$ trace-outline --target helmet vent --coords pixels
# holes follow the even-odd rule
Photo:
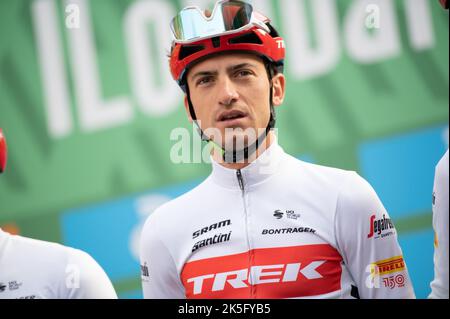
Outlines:
[[[220,46],[220,37],[214,37],[210,40],[212,40],[213,46],[215,48],[221,47]]]
[[[261,40],[255,33],[251,32],[252,33],[247,33],[243,35],[237,36],[229,40],[229,44],[263,44],[263,42]]]
[[[202,45],[183,45],[180,50],[179,56],[179,60],[182,60],[187,57],[201,51],[205,49],[206,48]]]

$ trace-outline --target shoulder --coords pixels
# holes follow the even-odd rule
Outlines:
[[[287,160],[287,165],[284,166],[284,176],[289,176],[283,180],[289,181],[291,189],[301,189],[303,193],[307,192],[314,199],[327,207],[327,211],[332,212],[334,216],[341,211],[347,216],[352,212],[361,216],[361,208],[365,211],[370,210],[371,207],[379,207],[380,202],[372,186],[362,177],[357,172],[304,162],[293,157],[289,156]]]
[[[99,271],[97,270],[103,271],[98,263],[94,259],[90,254],[79,249],[68,247],[64,247],[66,262],[69,268],[78,268],[79,270],[92,271]],[[80,274],[85,275],[86,274]]]
[[[68,289],[68,298],[73,299],[77,298],[88,299],[116,299],[117,296],[110,280],[103,269],[91,255],[81,250],[69,247],[65,247],[65,251],[67,258],[67,262],[65,272],[66,277],[65,282],[65,288]]]
[[[449,151],[447,150],[443,157],[440,160],[436,166],[436,176],[443,178],[447,178],[448,181],[449,173]]]
[[[193,222],[193,217],[201,208],[205,199],[211,191],[211,185],[210,176],[207,179],[193,189],[178,197],[165,203],[156,209],[147,219],[143,228],[141,238],[144,240],[150,237],[156,240],[155,236],[159,238],[159,234],[169,234],[176,235],[177,230],[181,231],[184,226]]]
[[[315,184],[323,188],[327,188],[331,190],[339,191],[342,187],[348,183],[360,183],[361,181],[359,176],[356,172],[332,167],[309,163],[298,159],[292,156],[288,155],[287,160],[288,165],[286,165],[285,169],[299,180],[304,180],[311,184]]]
[[[382,207],[380,200],[374,189],[368,181],[356,172],[352,172],[347,175],[340,186],[339,193],[338,206],[342,207],[346,213],[354,212],[357,214],[361,214],[365,211],[369,215],[371,210],[384,211],[384,207]]]
[[[12,243],[14,252],[22,255],[29,259],[40,260],[46,263],[53,264],[55,267],[60,266],[61,268],[71,262],[77,261],[81,264],[88,264],[95,262],[90,255],[78,249],[73,248],[56,243],[45,241],[19,236],[11,236]],[[36,259],[34,258],[40,255],[40,258]],[[41,257],[45,256],[45,258]]]
[[[352,208],[359,209],[357,208],[374,206],[379,204],[379,200],[373,188],[366,179],[360,176],[357,172],[348,170],[319,165],[305,162],[289,156],[289,162],[288,169],[296,176],[295,180],[302,183],[309,188],[322,194],[326,194],[327,198],[335,198],[336,202],[336,210],[343,208],[347,209]]]
[[[64,264],[67,259],[68,255],[67,256],[68,248],[60,244],[51,242],[34,239],[20,236],[10,236],[12,250],[16,255],[20,255],[27,259],[32,260],[39,260],[43,263],[47,263],[52,264],[56,266]],[[45,256],[45,258],[41,257]]]
[[[31,268],[33,273],[37,274],[33,279],[38,288],[40,282],[44,286],[52,286],[56,294],[53,298],[62,298],[66,299],[79,298],[114,298],[115,293],[111,283],[103,270],[97,262],[88,254],[80,250],[55,243],[18,236],[10,236],[11,254],[8,254],[12,264],[20,264],[24,266],[23,271],[27,271],[27,267]]]

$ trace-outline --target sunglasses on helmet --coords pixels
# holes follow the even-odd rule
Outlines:
[[[207,18],[200,8],[196,6],[187,7],[182,10],[172,19],[171,27],[176,43],[189,43],[216,36],[236,33],[257,26],[269,33],[270,31],[261,17],[253,9],[252,5],[246,1],[238,0],[222,0],[217,2],[210,16]]]

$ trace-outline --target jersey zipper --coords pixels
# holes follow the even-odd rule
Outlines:
[[[238,181],[242,196],[244,208],[245,218],[245,223],[246,229],[245,229],[248,248],[249,250],[249,282],[254,284],[253,275],[251,271],[251,267],[254,263],[254,253],[252,248],[250,239],[249,222],[249,217],[247,209],[247,205],[245,195],[245,189],[244,182],[241,170],[239,168],[236,173]],[[250,289],[250,298],[255,298],[256,294],[256,290],[255,292],[256,286],[252,284],[251,284]]]

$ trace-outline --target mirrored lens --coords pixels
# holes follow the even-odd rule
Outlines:
[[[239,1],[228,1],[224,2],[221,2],[219,7],[214,11],[214,16],[207,20],[197,8],[184,8],[172,21],[171,26],[175,39],[184,41],[199,38],[211,36],[225,32],[239,29],[249,24],[251,20],[253,8],[250,4]]]
[[[251,5],[247,3],[236,1],[230,1],[222,4],[222,15],[226,31],[235,30],[240,28],[249,24],[251,19],[253,9]]]
[[[194,38],[202,33],[202,27],[205,23],[205,20],[201,13],[195,8],[189,8],[181,11],[172,21],[172,30],[176,39],[183,40]]]

